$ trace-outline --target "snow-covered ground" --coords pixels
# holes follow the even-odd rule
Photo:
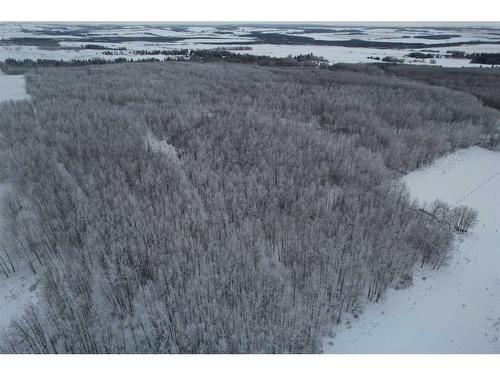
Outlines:
[[[25,88],[24,76],[20,75],[4,75],[0,70],[0,102],[8,100],[17,100],[24,99],[28,98]]]
[[[38,287],[37,279],[32,273],[28,272],[19,272],[7,278],[3,275],[0,275],[0,337],[4,330],[8,327],[12,319],[20,316],[25,308],[31,303],[36,302]]]
[[[500,53],[500,44],[490,44],[500,41],[500,24],[483,27],[473,24],[445,28],[433,26],[397,25],[383,27],[366,24],[326,25],[258,25],[202,25],[182,26],[156,24],[144,25],[74,25],[0,23],[0,61],[8,58],[21,59],[59,59],[63,60],[96,58],[111,59],[122,57],[137,59],[152,57],[162,60],[166,57],[162,55],[139,56],[134,54],[134,50],[208,49],[215,47],[230,48],[235,45],[223,43],[245,43],[254,41],[256,36],[252,32],[271,33],[312,38],[316,40],[343,41],[354,39],[375,42],[417,43],[430,46],[438,44],[476,42],[486,43],[478,45],[461,44],[453,47],[435,47],[431,49],[444,55],[451,51]],[[249,45],[253,49],[241,53],[279,57],[310,53],[324,57],[331,63],[369,63],[375,61],[367,57],[377,57],[381,59],[388,56],[404,59],[406,63],[424,65],[434,64],[432,59],[419,60],[403,57],[409,53],[424,49],[398,48],[368,48],[312,45],[282,45],[257,43]],[[54,39],[59,42],[60,47],[47,47],[9,42],[9,38],[37,38]],[[435,65],[449,67],[476,66],[467,59],[443,58],[435,58]],[[113,41],[113,37],[141,38],[155,36],[181,38],[173,41]],[[127,48],[109,55],[100,50],[78,49],[86,44],[91,44],[114,48]],[[101,41],[90,41],[97,36]]]
[[[21,265],[19,271],[8,276],[0,271],[0,334],[9,324],[12,319],[19,316],[23,311],[24,307],[36,300],[38,278],[30,272],[28,268]],[[0,103],[7,100],[16,100],[29,98],[24,88],[24,76],[9,76],[3,75],[0,71]],[[8,245],[5,240],[5,220],[1,209],[2,205],[0,203],[0,256],[4,255],[4,247]],[[0,184],[0,202],[2,202],[5,195],[10,187],[6,182]]]
[[[15,273],[11,274],[7,277],[4,273],[0,271],[0,336],[2,331],[8,327],[12,319],[20,316],[26,306],[30,303],[36,302],[38,290],[38,277],[31,272],[25,264],[19,263],[18,265],[20,268]],[[5,221],[1,211],[0,213],[0,256],[4,256],[5,236]],[[0,202],[10,187],[2,182],[0,185]]]
[[[350,317],[336,329],[335,337],[324,340],[324,351],[328,353],[500,353],[500,153],[477,147],[472,147],[441,158],[428,167],[411,173],[403,178],[410,190],[411,194],[421,202],[429,202],[439,197],[450,204],[465,204],[479,211],[479,222],[470,234],[458,239],[456,249],[449,255],[448,262],[438,270],[428,268],[418,269],[414,276],[414,285],[404,290],[389,290],[381,303],[367,303],[358,318]]]
[[[241,51],[242,54],[265,55],[276,57],[286,57],[290,55],[308,54],[313,53],[314,55],[324,57],[329,63],[369,63],[378,62],[368,57],[377,57],[381,59],[387,56],[395,57],[399,59],[404,59],[406,63],[410,63],[418,65],[431,65],[431,59],[426,59],[418,62],[414,59],[404,57],[411,51],[408,49],[396,49],[366,48],[356,47],[358,48],[335,46],[288,45],[256,44],[258,45],[252,45],[252,51]],[[474,64],[470,64],[470,59],[435,58],[436,62],[432,65],[447,67],[474,67]],[[194,44],[184,48],[190,48],[194,49],[198,46]]]
[[[406,63],[421,65],[431,65],[431,59],[420,60],[404,57],[413,50],[406,49],[356,48],[336,46],[288,45],[261,44],[249,45],[228,45],[207,43],[211,40],[202,40],[205,44],[200,43],[200,40],[193,40],[187,39],[173,43],[149,43],[139,42],[107,43],[97,42],[91,44],[106,46],[110,48],[126,47],[126,51],[114,51],[115,54],[107,55],[98,50],[57,49],[53,50],[42,49],[32,46],[0,46],[0,62],[10,58],[18,60],[28,59],[53,59],[57,60],[90,59],[96,58],[108,60],[113,60],[124,57],[128,59],[139,60],[147,58],[156,58],[160,60],[166,59],[165,55],[135,55],[130,51],[139,50],[166,50],[189,49],[194,50],[220,48],[230,49],[237,47],[250,47],[250,50],[234,51],[235,53],[279,57],[312,53],[317,56],[321,56],[331,63],[369,63],[378,62],[368,57],[377,57],[381,59],[388,56],[404,59]],[[469,59],[443,58],[435,58],[436,62],[432,65],[447,67],[473,67],[478,65],[471,64]],[[471,46],[443,48],[435,49],[441,53],[445,54],[447,50],[452,50],[472,52],[491,52],[495,50],[490,45],[479,45],[477,51]],[[82,45],[82,42],[64,41],[60,45],[74,48]],[[493,46],[499,48],[496,52],[500,53],[500,46]],[[242,39],[232,41],[242,42]]]

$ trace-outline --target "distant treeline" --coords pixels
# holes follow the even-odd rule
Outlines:
[[[89,50],[109,50],[113,51],[115,50],[120,51],[124,51],[128,49],[125,47],[113,48],[105,45],[87,44],[80,47],[75,47],[78,48]]]
[[[412,52],[406,55],[406,57],[418,59],[428,59],[444,57],[449,58],[468,59],[472,60],[470,62],[474,64],[493,65],[500,65],[500,53],[468,53],[461,51],[447,51],[446,55],[442,55],[438,53]]]
[[[447,51],[448,57],[454,58],[471,59],[471,63],[477,64],[492,65],[500,65],[500,53],[467,53],[463,51]]]
[[[99,65],[132,62],[157,62],[161,60],[150,58],[138,60],[129,59],[122,57],[123,58],[109,59],[100,58],[82,59],[63,60],[49,59],[40,59],[34,60],[30,59],[18,60],[10,58],[6,59],[4,62],[0,62],[0,69],[6,74],[14,75],[19,74],[23,74],[31,69],[49,67],[71,67],[91,65]]]
[[[134,50],[131,52],[135,55],[189,55],[189,49],[173,49],[169,50]]]
[[[88,34],[87,35],[72,39],[72,41],[84,43],[118,43],[139,42],[162,43],[170,43],[179,42],[187,39],[191,40],[202,39],[214,39],[215,42],[219,37],[201,36],[178,37],[151,35],[123,36],[116,35],[112,36],[99,36]],[[57,38],[46,38],[42,37],[38,38],[34,37],[12,37],[14,38],[1,39],[0,44],[28,46],[51,47],[60,47],[60,42],[66,41],[69,39]],[[68,35],[72,35],[75,33],[69,30]]]
[[[202,55],[207,56],[208,54],[207,52],[203,52],[199,54],[195,50],[185,49],[157,49],[153,50],[133,50],[129,52],[134,55],[146,56],[144,55],[157,56],[161,55],[168,56],[184,56],[187,58],[190,56],[200,56]],[[207,50],[201,50],[204,51],[212,51],[212,57],[221,57],[219,51],[248,51],[253,49],[249,46],[228,46],[226,47],[218,47]],[[104,51],[103,54],[108,55],[114,55],[118,53],[112,51]]]
[[[386,72],[407,78],[428,83],[434,85],[447,87],[456,90],[471,93],[487,105],[500,110],[500,67],[484,69],[478,68],[448,68],[429,66],[421,66],[405,64],[392,65],[382,64],[377,64],[379,68]]]
[[[4,39],[0,40],[0,44],[26,46],[49,47],[59,47],[60,43],[58,39],[54,38],[46,38],[42,37],[38,38],[34,37],[15,37],[17,38]]]
[[[235,53],[222,48],[213,48],[215,49],[197,50],[180,49],[176,50],[140,50],[134,51],[134,55],[163,55],[168,57],[183,56],[190,60],[197,61],[222,61],[240,63],[252,63],[269,66],[297,66],[326,64],[326,60],[322,57],[311,54],[303,54],[281,58],[281,57],[260,56],[248,54]],[[0,62],[0,69],[6,74],[23,74],[30,69],[48,67],[70,67],[92,65],[99,65],[120,63],[151,62],[155,62],[162,61],[157,58],[146,58],[138,60],[123,57],[112,59],[97,58],[87,59],[59,60],[51,59],[39,59],[35,60],[29,59],[19,60],[8,58],[4,62]],[[115,51],[107,53],[105,51],[104,55],[114,55]]]
[[[419,52],[412,52],[408,54],[407,53],[406,57],[417,59],[427,59],[439,57],[441,55],[431,53]]]
[[[466,57],[471,58],[471,63],[477,64],[492,65],[500,65],[500,53],[472,53],[474,54],[470,54]]]
[[[259,55],[245,54],[236,53],[223,49],[208,49],[204,50],[191,50],[190,55],[190,59],[194,61],[212,61],[223,60],[227,62],[246,63],[254,63],[267,66],[293,66],[314,65],[318,65],[318,63],[324,63],[327,61],[322,57],[317,56],[311,53],[307,54],[291,55],[284,57],[275,57]]]
[[[434,34],[432,35],[416,35],[412,37],[415,38],[422,39],[437,40],[442,40],[460,37],[462,36],[459,34]]]

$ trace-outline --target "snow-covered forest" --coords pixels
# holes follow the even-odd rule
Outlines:
[[[247,353],[320,352],[322,339],[343,314],[356,309],[364,298],[378,302],[389,287],[404,286],[416,265],[427,264],[438,267],[448,254],[456,231],[466,232],[476,219],[476,212],[468,207],[449,207],[440,201],[425,209],[411,199],[400,176],[456,149],[477,145],[494,148],[497,115],[472,94],[402,78],[374,67],[326,69],[308,68],[278,68],[219,63],[170,62],[39,69],[26,73],[27,90],[32,100],[0,104],[0,141],[2,178],[14,187],[4,198],[8,244],[0,249],[0,277],[14,276],[22,264],[40,277],[40,301],[24,311],[1,337],[0,351],[19,353]]]

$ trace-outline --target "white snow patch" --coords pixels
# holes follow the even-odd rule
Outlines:
[[[178,160],[177,152],[174,146],[163,140],[156,139],[152,133],[148,132],[145,138],[146,144],[150,147],[153,152],[158,152],[162,153],[170,158],[174,160]]]
[[[17,272],[9,276],[8,278],[3,275],[0,275],[0,336],[9,325],[14,318],[18,318],[29,304],[35,304],[37,300],[38,278],[28,271],[26,272]]]
[[[414,285],[404,290],[389,290],[381,303],[367,303],[362,314],[357,319],[353,317],[336,328],[336,336],[324,340],[323,351],[331,353],[500,353],[500,194],[500,153],[476,147],[472,147],[439,159],[429,167],[412,172],[403,178],[413,196],[423,202],[429,202],[437,198],[444,200],[450,204],[465,204],[479,211],[479,222],[471,233],[457,240],[457,247],[448,258],[448,263],[438,270],[427,268],[419,269],[414,275]]]
[[[10,100],[17,100],[28,99],[29,97],[25,89],[25,85],[24,76],[20,75],[4,75],[0,70],[0,102]]]
[[[7,276],[2,272],[0,275],[0,335],[9,325],[11,320],[19,316],[30,303],[35,303],[37,298],[37,290],[38,277],[33,274],[25,265],[24,269],[22,264],[18,264],[18,271]],[[4,217],[0,214],[0,240],[2,248],[0,248],[0,256],[4,255],[3,250],[3,246],[5,246],[5,232],[6,228]],[[10,188],[7,184],[0,184],[0,201]]]

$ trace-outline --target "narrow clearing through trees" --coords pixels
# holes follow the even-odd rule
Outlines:
[[[408,186],[412,196],[422,202],[430,202],[438,198],[454,206],[459,201],[479,211],[479,222],[468,235],[457,239],[457,248],[448,257],[446,263],[438,271],[425,266],[414,274],[412,287],[401,290],[389,290],[381,303],[367,303],[362,314],[344,319],[331,344],[329,338],[324,341],[324,352],[343,353],[500,353],[500,234],[499,230],[500,198],[500,154],[477,147],[470,147],[437,160],[429,167],[415,171],[405,176],[403,180]]]

